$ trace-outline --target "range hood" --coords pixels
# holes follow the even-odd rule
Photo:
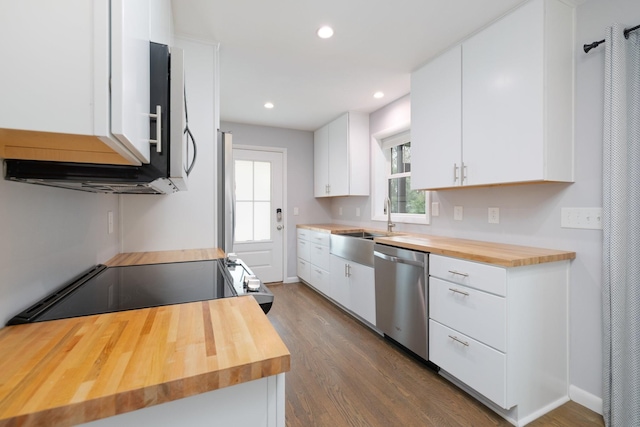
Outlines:
[[[196,160],[196,146],[187,124],[184,79],[184,58],[182,49],[172,48],[170,54],[168,46],[150,42],[150,109],[158,111],[156,106],[160,106],[160,119],[150,128],[151,136],[156,142],[156,148],[150,151],[150,163],[139,166],[98,164],[12,159],[5,159],[4,175],[6,180],[98,193],[137,194],[167,194],[187,190],[187,178]]]

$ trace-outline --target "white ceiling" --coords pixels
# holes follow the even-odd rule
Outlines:
[[[410,73],[436,55],[525,1],[521,0],[173,0],[172,4],[176,34],[220,43],[221,120],[304,130],[315,130],[347,110],[371,112],[410,92]],[[336,33],[331,39],[323,40],[316,36],[315,31],[324,24],[332,25]],[[372,94],[377,91],[385,92],[385,98],[375,100]],[[268,110],[263,106],[266,101],[274,102],[275,108]]]

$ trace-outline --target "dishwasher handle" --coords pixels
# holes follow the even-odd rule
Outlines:
[[[394,256],[389,255],[376,251],[374,251],[374,256],[393,262],[411,265],[415,266],[424,267],[424,263],[419,261],[411,260]]]

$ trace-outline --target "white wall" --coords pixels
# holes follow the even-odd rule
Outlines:
[[[75,191],[0,180],[0,327],[4,326],[10,318],[94,265],[105,262],[118,252],[117,226],[118,196],[86,193]],[[107,211],[114,211],[115,233],[107,234]]]
[[[189,178],[189,191],[166,195],[121,195],[122,236],[121,240],[122,252],[128,252],[204,248],[215,247],[215,149],[217,124],[216,101],[217,96],[218,52],[218,45],[175,37],[175,44],[185,50],[185,68],[189,123],[198,145],[198,157],[194,168]]]
[[[640,3],[636,0],[590,0],[577,8],[576,15],[575,176],[577,181],[572,184],[548,184],[442,191],[432,193],[432,202],[440,202],[440,216],[432,218],[431,226],[399,224],[396,230],[569,250],[577,252],[577,258],[572,263],[570,289],[570,368],[571,398],[584,405],[601,411],[602,383],[601,273],[602,241],[601,231],[560,229],[560,207],[589,207],[602,206],[602,159],[604,50],[603,46],[586,55],[581,45],[604,38],[604,28],[614,22],[620,22],[628,27],[640,24]],[[370,221],[369,198],[338,198],[332,202],[332,221],[350,224],[363,224],[383,229],[386,225],[382,222]],[[376,133],[408,118],[409,97],[404,97],[370,115],[370,132]],[[500,207],[500,224],[487,224],[487,207]],[[453,208],[456,204],[464,207],[464,221],[453,221]],[[358,206],[367,220],[354,216]],[[343,207],[343,216],[338,215],[339,207]]]
[[[237,145],[244,145],[287,148],[287,199],[286,210],[284,208],[287,252],[287,271],[284,278],[295,278],[297,265],[296,258],[296,224],[323,223],[331,222],[330,210],[331,206],[327,199],[317,199],[313,197],[313,132],[243,124],[227,122],[221,122],[221,130],[233,132],[233,142]],[[298,207],[299,213],[298,217],[293,215],[293,207]]]

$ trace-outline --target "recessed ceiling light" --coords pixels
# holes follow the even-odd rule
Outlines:
[[[274,108],[274,104],[270,102],[268,102],[264,104],[264,107],[268,109],[270,109]]]
[[[379,91],[377,92],[373,95],[375,97],[373,98],[379,99],[384,97],[384,93]]]
[[[321,38],[326,39],[332,37],[334,33],[334,30],[329,26],[323,26],[317,30],[317,35]]]

